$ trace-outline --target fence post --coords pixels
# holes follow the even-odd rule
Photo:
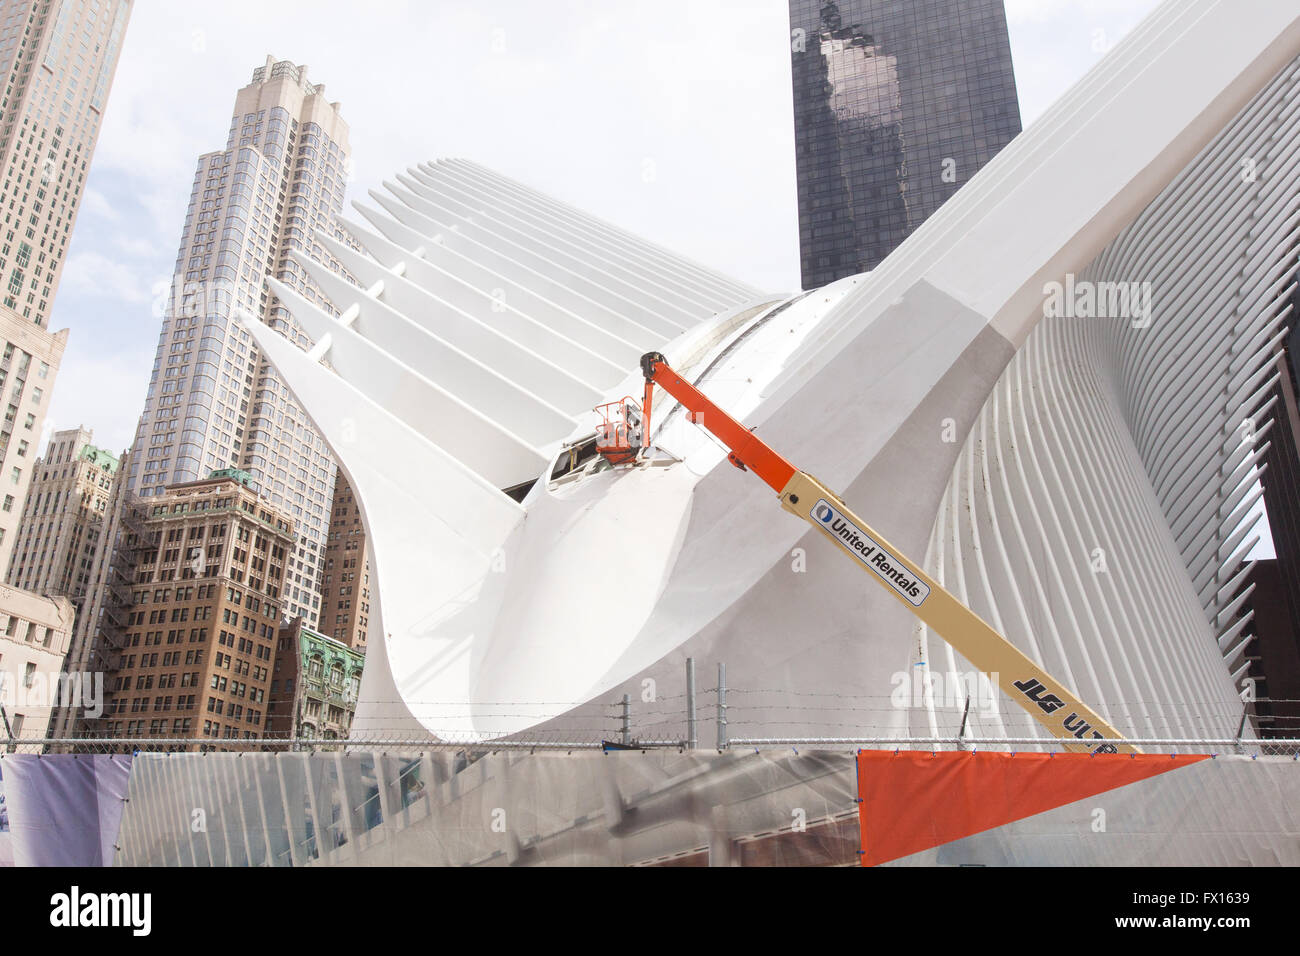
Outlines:
[[[1241,749],[1244,734],[1249,716],[1252,701],[1248,700],[1243,702],[1243,710],[1237,731],[1235,740],[1235,744],[1238,749]]]
[[[621,743],[626,746],[631,744],[630,709],[630,695],[625,693],[622,698],[621,737]]]
[[[687,746],[691,751],[697,749],[698,743],[696,703],[695,663],[693,658],[687,657],[686,662]]]
[[[717,748],[720,752],[728,748],[728,741],[726,711],[726,675],[724,662],[718,662],[717,692]]]
[[[4,752],[12,753],[16,751],[17,746],[14,742],[15,738],[6,712],[2,704],[0,707],[0,719],[3,723],[4,733],[6,738],[6,743],[4,748]],[[4,691],[4,683],[6,679],[6,675],[0,671],[0,691]]]

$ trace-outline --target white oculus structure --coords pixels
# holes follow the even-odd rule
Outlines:
[[[680,687],[683,658],[727,662],[729,686],[746,692],[744,737],[954,734],[964,710],[938,701],[891,707],[899,673],[964,666],[891,598],[779,506],[764,484],[731,468],[720,447],[658,395],[650,461],[633,469],[601,469],[599,457],[569,471],[570,445],[592,435],[595,405],[640,392],[639,355],[652,349],[795,464],[840,490],[845,500],[1119,728],[1135,736],[1205,736],[1235,731],[1241,631],[1233,620],[1243,589],[1239,504],[1249,498],[1255,452],[1228,441],[1243,415],[1255,414],[1277,335],[1286,233],[1263,236],[1240,218],[1279,202],[1272,193],[1211,189],[1213,144],[1233,135],[1267,153],[1273,134],[1295,135],[1278,78],[1300,52],[1300,10],[1278,2],[1170,1],[1161,6],[873,272],[794,297],[766,295],[463,160],[411,168],[358,208],[368,223],[344,222],[365,252],[319,236],[361,287],[293,254],[342,314],[335,318],[273,280],[268,284],[316,344],[308,353],[246,316],[254,336],[327,440],[362,504],[377,585],[367,663],[353,735],[434,734],[452,741],[567,731],[575,708],[653,679],[662,690]],[[1111,319],[1053,318],[1033,337],[1053,282],[1150,281],[1154,304],[1145,330]],[[1004,699],[996,714],[974,714],[981,734],[1034,735],[1035,726]],[[801,712],[786,692],[873,699],[853,726],[822,702]],[[1213,266],[1206,279],[1237,282],[1233,289],[1190,287],[1179,270],[1181,242]],[[1237,223],[1215,241],[1213,219]],[[1260,273],[1240,280],[1247,259]]]

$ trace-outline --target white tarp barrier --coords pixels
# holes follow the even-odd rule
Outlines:
[[[123,755],[6,755],[0,762],[9,827],[9,838],[13,866],[103,866],[112,864],[115,853],[114,847],[122,817],[132,757]]]
[[[116,862],[130,865],[858,865],[860,841],[856,755],[851,751],[541,752],[386,754],[373,753],[137,755]],[[1218,756],[1093,796],[894,861],[905,864],[1064,865],[1267,865],[1300,863],[1300,764],[1290,757]],[[944,812],[940,801],[929,811],[913,802],[896,813]]]
[[[695,865],[725,859],[734,864],[857,863],[858,840],[852,752],[735,752],[499,753],[470,757],[463,753],[389,754],[139,754],[134,767],[118,862],[123,865]]]
[[[0,761],[0,866],[12,866],[14,861],[9,823],[8,811],[6,802],[3,775],[3,761]]]

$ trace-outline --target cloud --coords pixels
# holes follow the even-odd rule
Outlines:
[[[111,221],[117,220],[120,216],[113,204],[97,189],[87,188],[82,201],[81,210],[83,214],[87,214]]]
[[[140,274],[138,270],[100,252],[94,250],[78,252],[71,255],[65,268],[60,291],[66,287],[81,293],[96,297],[112,299],[132,305],[151,302],[153,295],[151,291],[157,280]]]
[[[134,258],[151,258],[159,254],[159,248],[146,237],[118,235],[113,242],[113,247],[118,254]]]
[[[1059,0],[1005,0],[1005,7],[1008,23],[1013,26],[1029,23],[1048,23],[1079,18],[1123,21],[1132,19],[1135,12],[1139,18],[1155,6],[1158,0]]]
[[[1008,0],[1006,5],[1013,61],[1023,125],[1027,127],[1091,69],[1158,4],[1158,0]]]
[[[130,445],[144,401],[152,359],[153,348],[134,348],[128,351],[97,351],[85,348],[74,348],[78,338],[77,329],[72,329],[68,347],[57,374],[47,424],[57,431],[82,425],[94,430],[96,444],[116,453]]]

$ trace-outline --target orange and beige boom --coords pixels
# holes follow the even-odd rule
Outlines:
[[[750,470],[776,491],[783,508],[808,522],[976,667],[998,683],[1002,690],[1071,750],[1085,750],[1097,753],[1137,753],[1137,748],[1125,742],[1118,731],[894,547],[816,478],[799,470],[674,371],[660,352],[649,352],[641,360],[645,381],[643,404],[642,446],[649,447],[653,389],[656,384],[681,404],[689,420],[706,429],[729,449],[729,461],[742,470]]]

